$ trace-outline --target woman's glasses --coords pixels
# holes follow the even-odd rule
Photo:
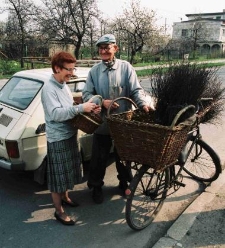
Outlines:
[[[67,68],[63,66],[62,67],[62,68],[70,72],[76,71],[76,68]]]

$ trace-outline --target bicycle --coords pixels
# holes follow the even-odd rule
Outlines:
[[[200,130],[200,116],[198,115],[200,112],[200,108],[198,108],[196,114],[196,122],[194,126],[188,134],[187,140],[176,162],[161,170],[150,168],[148,165],[135,163],[132,167],[136,170],[136,172],[128,188],[125,193],[127,198],[125,210],[125,216],[127,223],[131,229],[137,230],[141,230],[149,226],[162,207],[164,201],[168,195],[168,190],[173,188],[173,192],[171,194],[177,191],[180,187],[184,187],[182,172],[185,172],[194,179],[203,182],[211,182],[217,179],[222,170],[219,156],[217,154],[206,142],[202,140],[202,136]],[[211,98],[202,98],[200,102],[204,100],[211,100]]]

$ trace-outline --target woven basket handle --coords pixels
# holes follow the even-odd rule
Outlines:
[[[175,117],[170,127],[171,128],[173,128],[176,124],[179,119],[182,115],[183,114],[188,110],[193,109],[195,109],[195,106],[193,105],[189,105],[185,107],[178,112]]]
[[[113,100],[112,101],[109,106],[108,110],[107,111],[107,117],[109,117],[110,111],[112,106],[114,102],[116,102],[120,100],[127,100],[128,101],[136,107],[134,108],[138,108],[135,102],[131,99],[127,97],[121,97],[117,98]]]
[[[89,100],[94,100],[95,98],[99,98],[100,102],[100,106],[102,106],[102,96],[100,95],[96,95],[92,96]]]

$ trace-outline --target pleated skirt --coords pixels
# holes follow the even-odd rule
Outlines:
[[[72,136],[72,137],[66,140],[51,143],[47,142],[47,161],[48,159],[47,168],[47,179],[48,189],[52,192],[61,193],[66,191],[69,189],[73,189],[75,184],[78,184],[82,182],[82,174],[81,159],[80,154],[78,148],[77,140],[76,136]]]

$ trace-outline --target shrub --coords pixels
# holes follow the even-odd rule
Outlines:
[[[20,70],[21,70],[20,65],[21,64],[16,61],[9,60],[5,59],[6,60],[0,60],[0,75],[11,75]]]
[[[151,78],[152,95],[157,99],[155,117],[156,115],[156,122],[163,125],[170,125],[177,112],[186,105],[197,105],[198,101],[201,97],[213,98],[210,111],[205,116],[202,120],[202,122],[213,122],[217,120],[224,108],[224,102],[225,90],[220,79],[216,73],[219,67],[208,68],[203,65],[186,63],[179,63],[175,64],[170,64],[165,73],[165,68],[157,68],[154,75]]]

